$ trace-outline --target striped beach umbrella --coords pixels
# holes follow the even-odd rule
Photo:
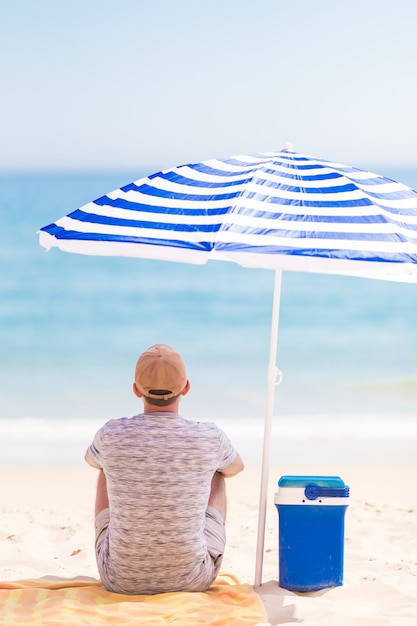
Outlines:
[[[183,165],[143,178],[105,195],[40,230],[40,244],[47,249],[56,246],[65,251],[84,254],[127,256],[199,264],[203,264],[211,259],[232,261],[247,267],[270,269],[276,271],[272,313],[270,352],[267,376],[267,394],[261,479],[255,585],[261,585],[265,530],[270,437],[274,400],[274,388],[280,376],[276,363],[281,276],[283,270],[347,275],[406,282],[417,282],[417,192],[402,184],[372,173],[294,152],[289,145],[284,150]]]

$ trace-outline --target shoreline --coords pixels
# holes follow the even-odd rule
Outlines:
[[[416,457],[417,441],[417,422],[415,414],[383,414],[367,413],[359,414],[342,413],[331,415],[274,415],[271,426],[270,464],[292,463],[293,458],[304,464],[316,464],[321,461],[350,464],[382,463],[401,464],[405,462],[413,463]],[[21,418],[15,419],[2,417],[0,421],[0,468],[19,467],[83,467],[85,452],[95,433],[107,420]],[[247,465],[256,465],[262,462],[264,418],[232,418],[228,417],[202,421],[214,421],[227,434]]]

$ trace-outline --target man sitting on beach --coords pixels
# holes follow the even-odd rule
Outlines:
[[[95,510],[96,556],[100,576],[105,587],[112,592],[128,594],[152,594],[176,591],[202,591],[208,588],[219,572],[225,545],[226,490],[224,478],[235,475],[243,469],[243,462],[225,434],[214,424],[186,420],[178,414],[181,397],[188,393],[190,387],[183,358],[167,345],[157,344],[145,351],[137,360],[133,392],[143,401],[144,412],[134,417],[115,419],[108,422],[97,432],[85,458],[90,465],[99,469]]]

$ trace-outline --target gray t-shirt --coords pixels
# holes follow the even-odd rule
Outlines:
[[[111,588],[123,593],[146,593],[162,592],[186,587],[201,575],[202,564],[208,556],[204,533],[205,515],[214,471],[226,469],[234,460],[236,454],[228,438],[215,424],[187,420],[173,412],[153,412],[109,421],[98,431],[88,452],[93,461],[105,471],[110,509],[110,523],[98,564],[101,576]]]

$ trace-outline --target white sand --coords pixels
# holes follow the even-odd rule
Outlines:
[[[313,626],[414,626],[417,622],[417,511],[416,494],[417,464],[365,465],[347,465],[329,464],[304,466],[287,462],[284,466],[271,468],[263,576],[263,584],[259,591],[267,608],[271,624],[289,624],[300,622]],[[45,469],[20,468],[0,469],[1,491],[1,517],[0,538],[1,546],[0,579],[6,580],[53,575],[63,577],[89,576],[97,578],[93,547],[93,507],[96,471],[87,467]],[[278,587],[277,514],[273,501],[277,480],[282,474],[339,474],[351,488],[351,500],[346,516],[344,586],[305,594],[296,594]],[[259,488],[259,468],[249,467],[240,475],[228,481],[228,545],[222,569],[237,574],[243,581],[253,584],[254,578]]]

